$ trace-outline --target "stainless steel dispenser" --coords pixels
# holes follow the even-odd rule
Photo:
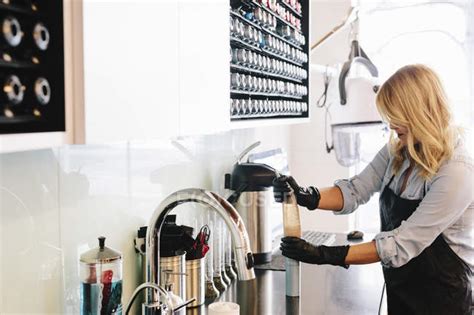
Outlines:
[[[273,199],[272,184],[274,179],[278,176],[278,172],[273,168],[267,165],[258,163],[241,163],[240,159],[234,166],[232,174],[225,174],[225,188],[232,190],[233,194],[227,199],[233,205],[239,213],[242,218],[248,233],[250,242],[251,250],[253,254],[255,264],[261,264],[271,261],[272,243],[272,235],[270,217],[270,210]]]

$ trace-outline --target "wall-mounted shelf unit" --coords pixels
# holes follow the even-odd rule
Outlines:
[[[63,0],[49,0],[47,1],[3,1],[0,5],[0,22],[1,26],[0,43],[0,104],[0,134],[29,133],[36,132],[65,131],[64,59],[63,34]]]
[[[309,117],[308,103],[309,99],[309,1],[299,0],[230,0],[230,120],[236,126],[237,122],[258,120],[262,121],[288,119],[295,120]]]

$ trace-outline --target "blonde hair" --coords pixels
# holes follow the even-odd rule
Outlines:
[[[394,156],[393,171],[395,175],[400,171],[406,152],[420,168],[420,175],[426,179],[436,174],[443,162],[451,157],[454,149],[457,131],[451,124],[451,115],[448,103],[441,81],[435,72],[426,66],[416,64],[406,66],[400,69],[387,80],[381,87],[376,98],[377,107],[383,118],[393,125],[408,128],[407,143],[406,148],[392,133],[390,139],[392,152]]]

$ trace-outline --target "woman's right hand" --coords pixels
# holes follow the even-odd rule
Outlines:
[[[283,202],[286,198],[287,195],[292,189],[296,197],[298,205],[303,206],[310,210],[314,210],[318,207],[320,199],[320,194],[318,189],[312,186],[307,187],[300,187],[294,178],[290,176],[281,176],[273,181],[273,185],[274,195],[275,201],[279,202]]]

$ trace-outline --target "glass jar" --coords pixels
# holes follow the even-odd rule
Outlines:
[[[81,303],[80,304],[81,314],[93,315],[98,314],[122,314],[122,305],[121,301],[122,293],[122,254],[119,252],[105,246],[105,237],[98,237],[99,243],[99,247],[90,250],[82,254],[80,258]]]

